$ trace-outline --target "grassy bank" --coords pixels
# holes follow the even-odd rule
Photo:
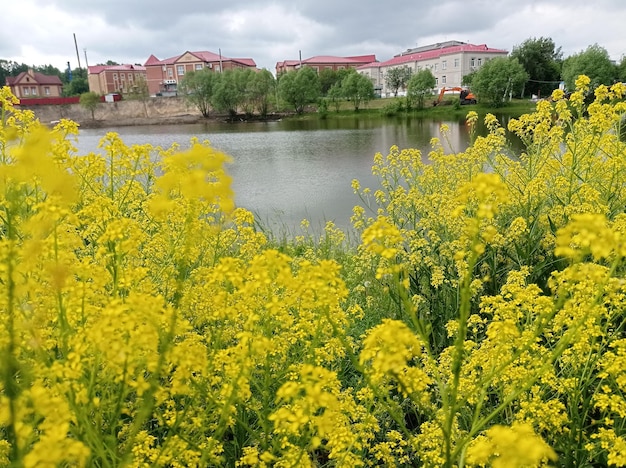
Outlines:
[[[358,116],[364,118],[386,116],[404,116],[431,117],[456,119],[465,117],[469,111],[474,111],[483,116],[489,113],[504,115],[517,116],[535,111],[536,103],[529,100],[514,99],[502,107],[495,108],[480,104],[457,106],[454,100],[447,100],[437,106],[432,105],[432,99],[427,99],[425,109],[412,109],[406,110],[406,100],[400,96],[399,98],[378,98],[361,105],[359,110],[355,111],[352,103],[348,101],[341,101],[337,111],[334,106],[329,106],[328,112],[320,113],[317,107],[313,106],[309,107],[303,115],[292,115],[289,119],[318,119],[329,118],[338,119]]]

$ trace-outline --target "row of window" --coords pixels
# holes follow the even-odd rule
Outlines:
[[[473,68],[482,66],[483,59],[481,58],[470,57],[470,67]],[[427,65],[426,68],[430,68],[437,72],[439,71],[439,63],[435,63],[434,65]],[[443,60],[441,63],[441,70],[447,70],[447,61]],[[458,68],[460,63],[460,59],[455,57],[454,62],[454,68]],[[417,66],[418,70],[421,70],[423,67],[420,65]]]
[[[199,71],[205,68],[215,68],[215,71],[218,72],[220,71],[220,66],[218,65],[215,66],[211,63],[204,64],[198,63],[194,65],[195,71]],[[186,70],[184,65],[177,65],[176,72],[177,70],[177,76],[183,76]],[[173,78],[173,69],[168,67],[168,77]]]
[[[127,74],[128,78],[128,81],[131,82],[133,81],[134,75],[133,73],[129,73]],[[123,73],[121,73],[120,72],[119,77],[122,81],[125,81],[126,77],[127,76]],[[117,81],[118,79],[118,73],[113,73],[113,77],[114,81]]]
[[[27,86],[23,86],[22,89],[22,95],[26,96],[30,95],[34,96],[38,95],[38,88],[34,86],[29,87]],[[50,87],[44,87],[44,95],[49,96],[50,94]]]

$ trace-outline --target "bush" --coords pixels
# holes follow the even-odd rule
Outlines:
[[[418,150],[392,148],[388,156],[375,156],[373,170],[382,184],[374,192],[352,182],[364,205],[355,209],[353,224],[362,236],[358,246],[347,247],[344,235],[330,224],[318,241],[304,233],[278,249],[254,228],[253,215],[235,207],[225,166],[230,158],[193,139],[188,148],[127,147],[114,132],[102,138],[103,155],[74,156],[75,123],[63,120],[50,132],[34,120],[32,112],[17,110],[8,88],[2,88],[0,264],[0,461],[6,465],[151,466],[453,466],[624,465],[625,429],[623,382],[626,377],[624,318],[626,235],[625,148],[615,128],[626,111],[624,85],[597,88],[595,102],[583,110],[584,78],[569,100],[540,101],[536,112],[511,122],[510,127],[527,145],[528,151],[515,160],[507,155],[504,133],[493,116],[485,117],[491,134],[475,140],[466,152],[447,156],[436,142],[427,164]],[[478,116],[470,111],[468,124],[472,129]]]

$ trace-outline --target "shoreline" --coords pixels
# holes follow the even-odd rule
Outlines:
[[[138,117],[107,119],[84,120],[77,122],[80,128],[89,129],[94,129],[131,126],[158,125],[195,124],[203,123],[220,122],[227,123],[268,122],[281,120],[282,118],[290,116],[291,114],[282,113],[284,114],[269,114],[265,119],[258,116],[247,116],[243,114],[239,115],[232,119],[227,115],[221,114],[213,115],[206,117],[190,114],[156,117]]]

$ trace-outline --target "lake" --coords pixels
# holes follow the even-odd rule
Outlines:
[[[425,161],[430,150],[430,139],[438,135],[441,124],[447,124],[450,130],[449,138],[452,148],[446,148],[446,152],[461,152],[469,145],[469,133],[463,119],[452,121],[405,117],[401,118],[357,118],[330,118],[323,120],[286,119],[272,122],[209,122],[200,124],[156,125],[79,130],[78,153],[98,152],[98,143],[107,131],[117,132],[127,145],[148,143],[166,148],[176,142],[184,147],[192,137],[210,141],[213,147],[231,156],[234,160],[227,169],[232,176],[236,204],[252,211],[261,222],[275,232],[295,233],[303,219],[308,219],[312,227],[318,231],[330,219],[341,229],[349,229],[352,208],[360,202],[351,187],[352,179],[359,179],[362,187],[378,188],[378,181],[370,174],[375,153],[387,154],[391,146],[421,149]]]

